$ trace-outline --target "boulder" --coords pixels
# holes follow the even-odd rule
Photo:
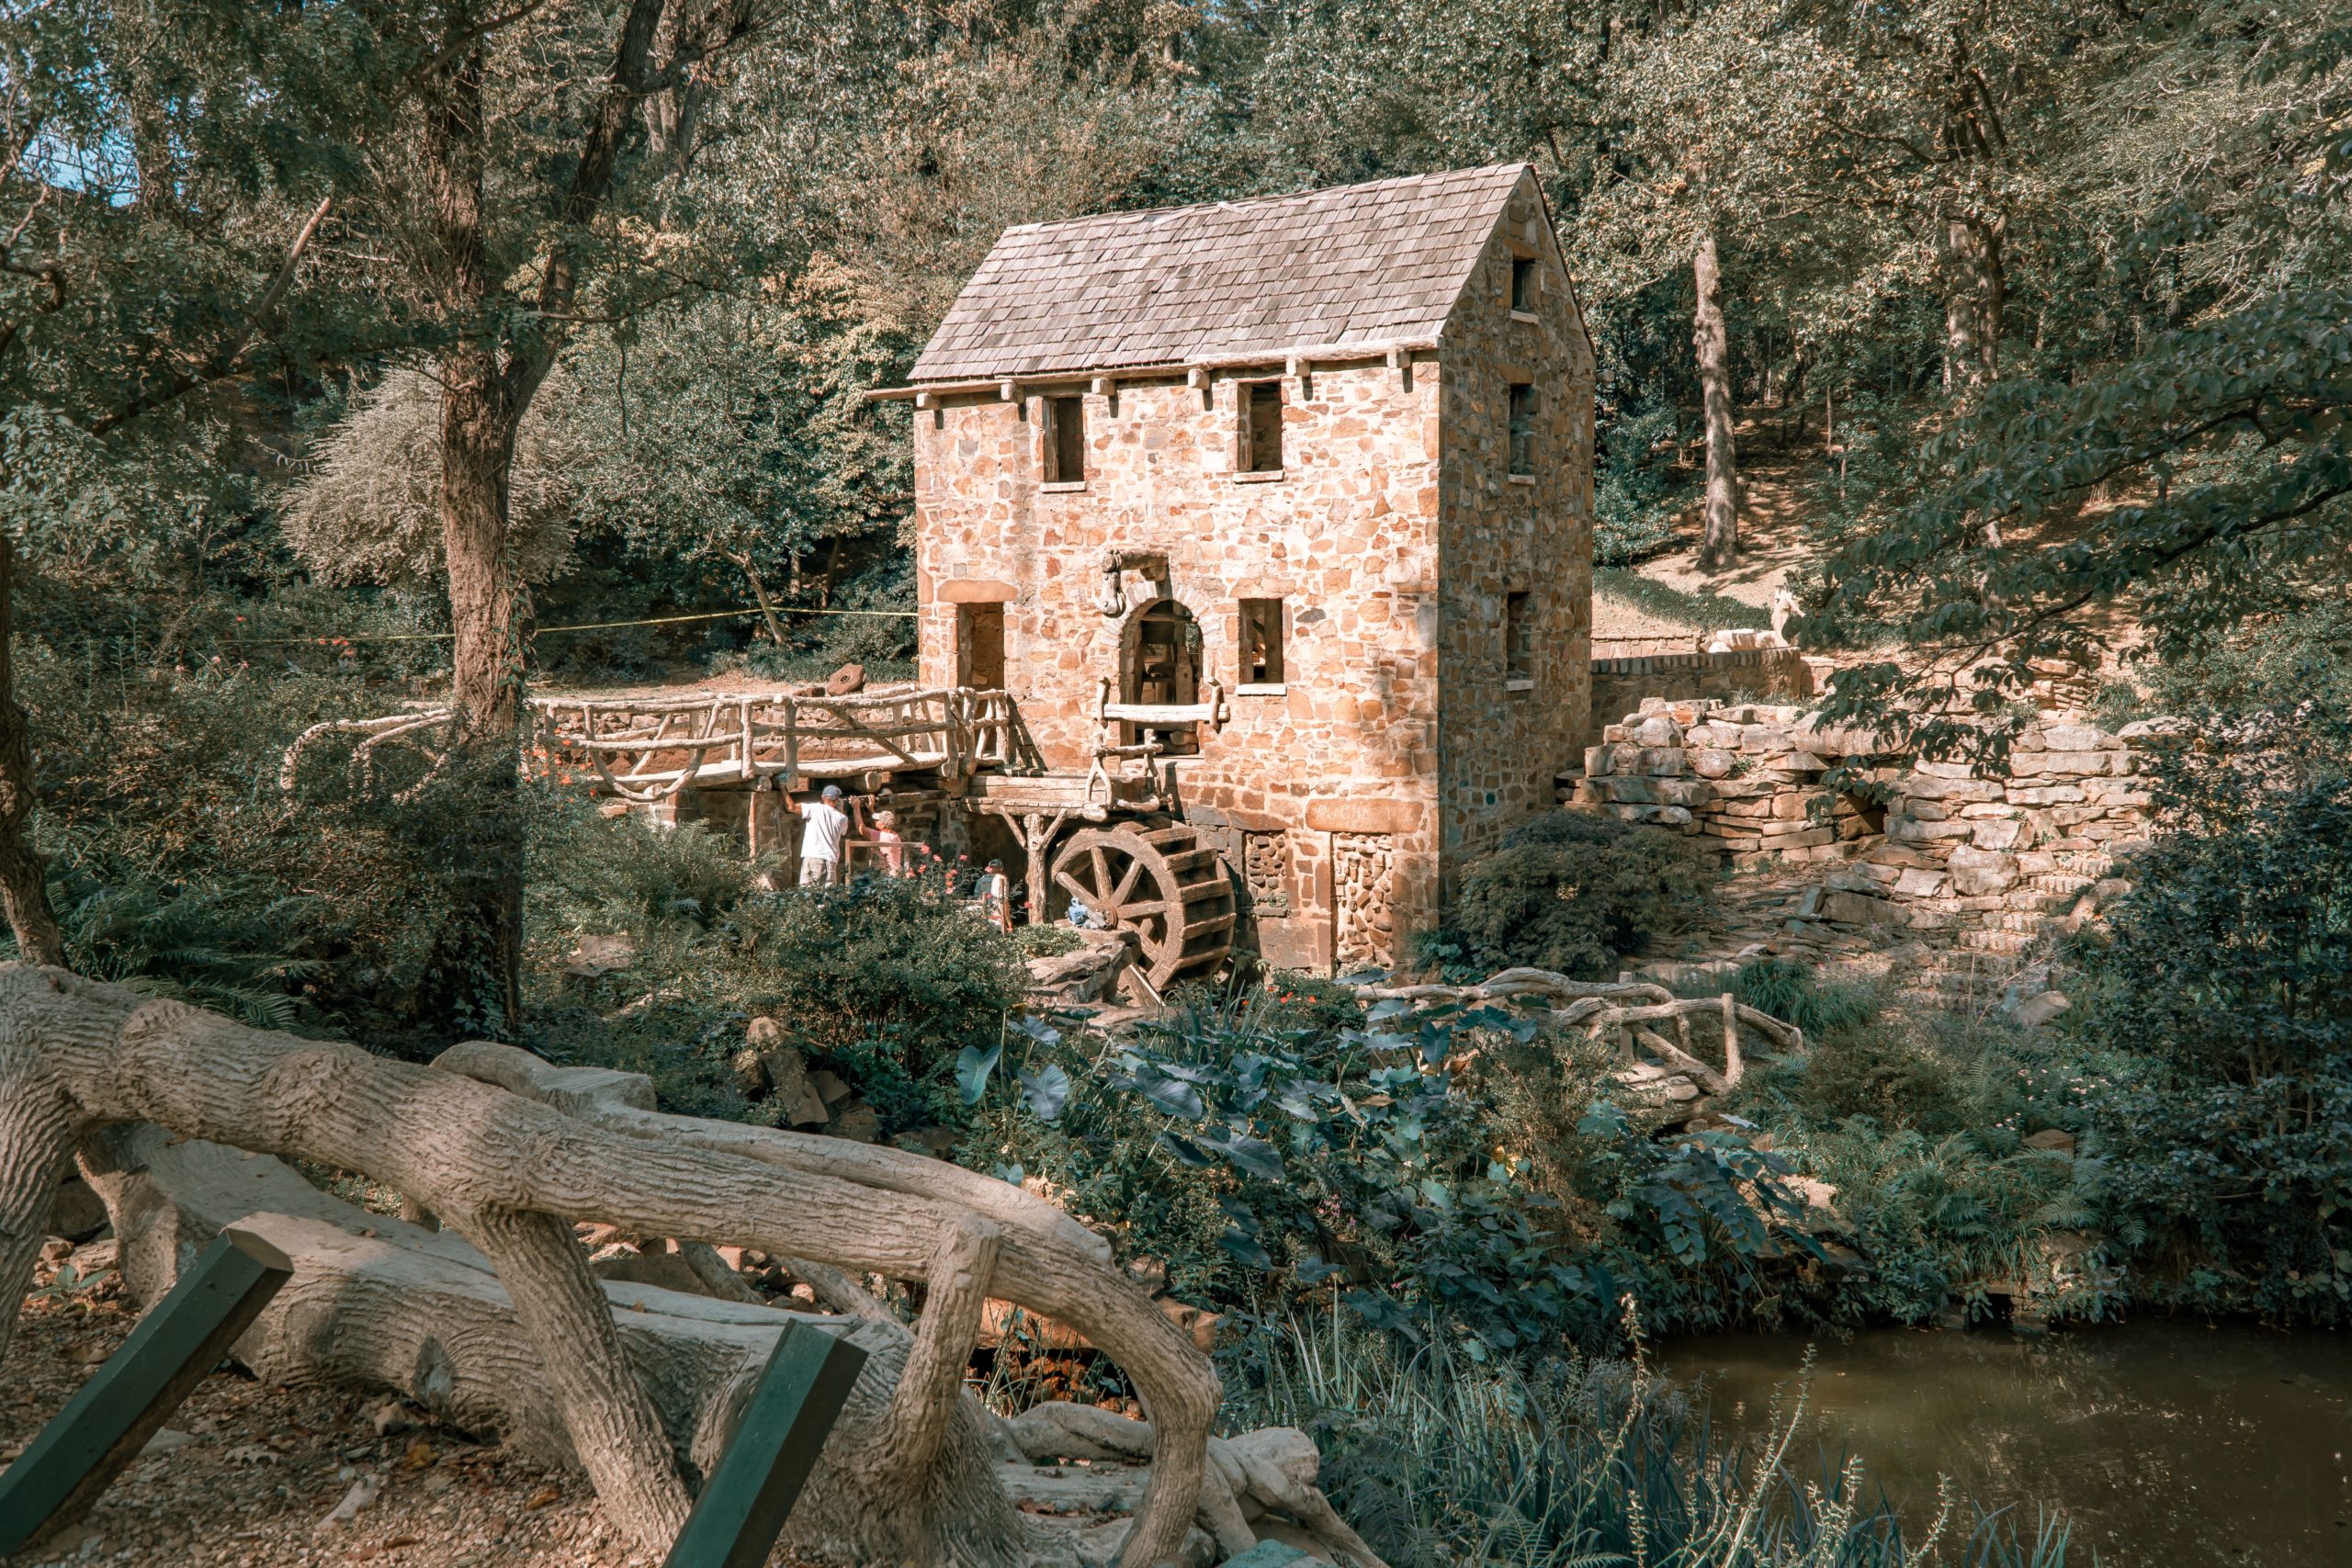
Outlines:
[[[1887,899],[1854,891],[1838,890],[1823,893],[1818,901],[1817,911],[1821,918],[1836,923],[1869,927],[1900,925],[1904,918]]]
[[[1683,745],[1684,733],[1681,726],[1667,714],[1657,713],[1646,716],[1632,727],[1631,735],[1635,743],[1645,748],[1675,748]]]
[[[2077,1140],[2073,1134],[2058,1129],[2046,1129],[2030,1135],[2022,1141],[2026,1147],[2071,1156],[2076,1151]]]
[[[2010,1010],[2010,1017],[2022,1027],[2034,1028],[2046,1024],[2072,1007],[2070,998],[2062,992],[2052,989],[2040,992],[2018,1002]]]
[[[1956,891],[1964,897],[2006,893],[2019,879],[2016,857],[2009,853],[1962,845],[1954,849],[1946,863]]]
[[[2026,846],[2030,840],[2030,826],[2019,818],[1980,818],[1974,822],[1971,843],[1975,850],[1993,852],[2015,852]]]
[[[1121,978],[1133,955],[1136,938],[1125,931],[1084,931],[1078,933],[1087,945],[1069,953],[1029,959],[1028,994],[1035,999],[1056,1004],[1080,1004],[1110,1001],[1117,993]]]

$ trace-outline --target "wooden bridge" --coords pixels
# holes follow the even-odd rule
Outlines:
[[[836,780],[876,772],[935,773],[944,781],[961,780],[986,770],[1021,766],[1026,760],[1013,704],[1007,693],[959,687],[839,697],[774,694],[696,693],[652,698],[543,697],[532,700],[541,745],[552,760],[587,768],[615,796],[637,805],[658,804],[686,789],[742,787],[778,778],[787,789],[805,780]]]
[[[775,779],[785,788],[876,773],[932,773],[953,784],[985,771],[1033,769],[1035,761],[1008,693],[958,687],[841,696],[707,691],[633,696],[552,695],[529,699],[533,733],[526,750],[535,767],[591,773],[611,795],[636,806],[661,805],[689,790],[754,787]],[[303,731],[284,754],[279,782],[291,790],[307,754],[334,735],[357,736],[349,761],[356,779],[367,780],[388,751],[401,748],[423,755],[427,777],[444,765],[451,708],[422,705],[377,718],[329,720]]]
[[[1031,919],[1049,919],[1054,901],[1077,900],[1102,924],[1134,932],[1139,950],[1133,976],[1152,997],[1180,980],[1213,976],[1229,953],[1238,909],[1227,866],[1192,828],[1178,820],[1153,767],[1164,747],[1155,739],[1121,740],[1119,728],[1224,721],[1222,696],[1213,686],[1206,703],[1182,706],[1113,704],[1106,684],[1098,706],[1102,735],[1086,769],[1045,769],[1007,692],[957,687],[834,696],[702,691],[632,696],[553,695],[532,697],[526,761],[531,772],[585,778],[618,802],[657,811],[689,791],[803,790],[825,782],[893,774],[892,789],[934,790],[963,811],[1004,821],[1024,853]],[[329,720],[301,732],[283,756],[279,782],[292,791],[307,757],[334,736],[356,738],[345,761],[355,786],[368,787],[389,755],[408,752],[390,784],[395,802],[413,799],[449,760],[450,707],[421,706],[374,718]],[[746,804],[746,838],[755,858],[761,847],[757,795]]]

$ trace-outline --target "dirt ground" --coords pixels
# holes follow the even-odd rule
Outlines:
[[[397,1402],[336,1391],[264,1385],[237,1371],[208,1375],[83,1523],[8,1564],[234,1565],[238,1568],[319,1568],[364,1563],[435,1568],[649,1568],[655,1559],[628,1546],[605,1525],[585,1481],[525,1465]],[[77,1254],[88,1288],[59,1290],[57,1258],[43,1260],[0,1372],[0,1463],[13,1460],[129,1333],[135,1320],[113,1273],[97,1271],[112,1244],[96,1242]],[[330,1518],[356,1487],[375,1497],[344,1522]]]

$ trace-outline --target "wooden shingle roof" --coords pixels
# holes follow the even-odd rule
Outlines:
[[[1298,348],[1434,341],[1526,166],[1515,164],[1325,189],[1293,196],[1094,216],[1006,230],[956,299],[912,369],[917,383],[1194,362],[1217,356]]]

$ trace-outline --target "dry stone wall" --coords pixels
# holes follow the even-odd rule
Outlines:
[[[1592,660],[1590,721],[1579,742],[1580,749],[1602,744],[1604,727],[1617,716],[1635,712],[1646,699],[1689,702],[1703,699],[1724,704],[1737,701],[1804,701],[1816,691],[1814,669],[1798,650],[1785,648],[1657,654]]]
[[[1798,706],[1649,700],[1588,750],[1576,803],[1630,820],[1703,836],[1721,846],[1736,868],[1820,862],[1825,874],[1802,914],[1836,922],[1955,933],[1962,945],[1995,953],[2022,953],[2050,918],[2070,913],[2113,872],[2118,850],[2147,837],[2144,750],[2165,736],[2162,724],[2133,723],[2112,735],[2088,723],[2052,717],[2023,732],[2005,776],[1992,777],[1963,762],[1892,762],[1882,738],[1867,730],[1823,725]],[[1823,782],[1835,769],[1868,787],[1833,794]]]

